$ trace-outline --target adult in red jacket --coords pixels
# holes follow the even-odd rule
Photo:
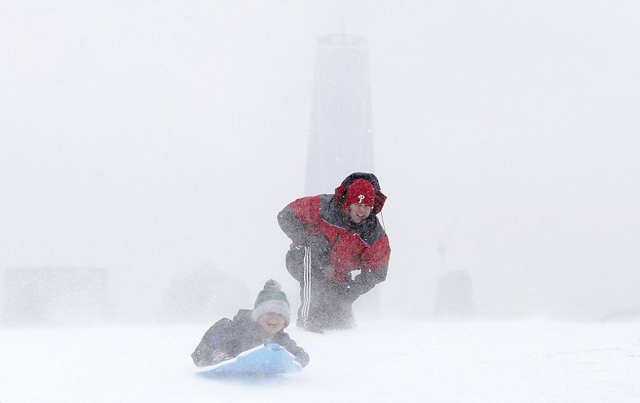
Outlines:
[[[300,284],[301,305],[298,311],[297,325],[309,331],[322,333],[324,329],[341,329],[355,326],[351,304],[359,297],[386,279],[390,254],[389,241],[384,229],[376,215],[382,210],[386,197],[380,190],[379,182],[374,174],[356,172],[346,178],[333,194],[324,194],[297,199],[286,206],[278,215],[279,225],[292,242],[286,258],[286,265],[289,272]],[[360,272],[352,278],[352,271]]]

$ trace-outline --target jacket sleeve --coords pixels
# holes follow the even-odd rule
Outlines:
[[[278,214],[278,222],[283,232],[291,239],[294,244],[306,245],[308,235],[316,236],[320,235],[319,226],[319,196],[312,196],[298,199],[290,203]]]
[[[283,332],[278,338],[274,341],[284,348],[296,357],[296,361],[304,368],[308,364],[310,360],[309,356],[302,347],[298,346],[296,342],[286,333]]]
[[[386,280],[390,251],[388,238],[385,234],[373,244],[368,247],[362,256],[362,264],[361,273],[355,276],[352,280],[348,281],[350,297],[355,300],[359,296],[371,290],[377,284]]]
[[[305,231],[302,223],[295,215],[290,205],[287,205],[278,215],[278,222],[283,232],[291,239],[294,244],[304,245],[306,241]]]

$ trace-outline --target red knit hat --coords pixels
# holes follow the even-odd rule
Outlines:
[[[347,206],[353,204],[365,204],[369,206],[373,207],[376,195],[375,189],[373,185],[368,181],[363,179],[358,179],[351,184],[348,189],[346,195],[346,199],[345,201]]]

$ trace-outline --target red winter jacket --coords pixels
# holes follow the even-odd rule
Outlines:
[[[307,245],[312,238],[322,237],[326,241],[325,246],[328,250],[328,276],[338,283],[347,284],[359,294],[363,294],[386,279],[390,254],[390,248],[387,236],[377,217],[373,213],[365,220],[357,224],[353,223],[348,216],[348,206],[339,202],[336,195],[325,194],[297,199],[285,207],[278,215],[279,224],[287,236],[296,244]],[[355,278],[351,279],[350,271],[361,270]]]

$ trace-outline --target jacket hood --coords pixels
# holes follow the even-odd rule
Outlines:
[[[341,185],[336,188],[334,194],[336,202],[346,208],[347,206],[346,198],[349,187],[358,179],[363,179],[369,182],[373,185],[376,194],[372,209],[372,213],[375,215],[381,211],[387,198],[381,191],[377,177],[373,173],[355,172],[346,177],[341,184]]]

